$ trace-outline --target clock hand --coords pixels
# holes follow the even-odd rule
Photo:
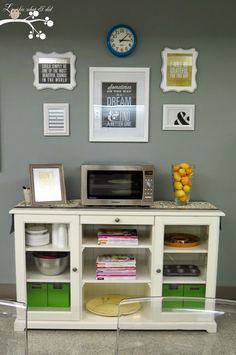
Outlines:
[[[130,42],[132,40],[128,39],[123,39],[118,41],[121,42],[125,41]]]
[[[120,42],[125,41],[125,38],[129,35],[127,34],[126,33],[125,37],[124,37],[120,40],[118,41]],[[126,41],[127,41],[127,40],[126,39]]]

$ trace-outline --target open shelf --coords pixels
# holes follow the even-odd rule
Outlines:
[[[89,225],[86,224],[82,225],[82,243],[83,247],[87,246],[88,247],[94,246],[95,247],[100,247],[97,242],[98,241],[97,234],[99,230],[110,231],[114,231],[118,230],[123,229],[127,230],[136,229],[138,237],[138,246],[136,247],[150,247],[151,249],[152,243],[152,225],[113,225],[87,224]],[[129,246],[123,245],[125,246],[123,247],[131,247]],[[113,247],[113,245],[112,245],[108,247]],[[135,247],[137,246],[132,246]]]
[[[208,253],[208,242],[209,241],[205,240],[199,245],[194,247],[188,248],[190,247],[182,248],[178,248],[174,247],[164,246],[164,253]]]
[[[177,276],[163,276],[163,283],[172,284],[205,284],[206,282],[206,267],[200,266],[198,266],[200,270],[200,275],[198,276],[181,276],[183,275]]]
[[[139,241],[138,245],[116,244],[118,245],[112,244],[114,245],[98,245],[97,240],[97,238],[93,237],[85,236],[83,239],[82,249],[83,248],[110,248],[114,249],[119,248],[147,248],[151,250],[152,246],[151,245],[150,239],[146,238],[147,239],[141,238],[139,240]]]
[[[24,250],[31,252],[38,251],[38,252],[42,251],[55,252],[68,252],[70,251],[69,247],[65,248],[61,248],[55,247],[55,246],[51,244],[46,244],[48,245],[36,246],[26,246],[26,249]]]
[[[135,280],[127,280],[121,279],[113,280],[115,279],[107,280],[96,280],[96,266],[91,264],[87,264],[83,274],[82,280],[83,284],[88,283],[139,283],[146,283],[151,282],[151,276],[146,265],[144,264],[140,264],[138,263],[136,267],[136,273],[137,275]]]
[[[45,275],[40,273],[36,267],[32,264],[28,266],[27,265],[26,280],[28,282],[39,282],[44,283],[42,282],[59,283],[66,283],[70,282],[70,273],[69,266],[66,270],[66,271],[61,274],[53,276],[51,276]]]

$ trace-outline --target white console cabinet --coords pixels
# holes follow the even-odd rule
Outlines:
[[[220,218],[225,214],[208,203],[191,203],[188,208],[175,208],[174,203],[156,202],[152,208],[75,208],[35,208],[19,205],[10,211],[14,218],[17,300],[27,302],[27,288],[36,285],[65,285],[69,293],[69,304],[65,307],[45,305],[38,307],[29,307],[28,314],[28,327],[42,329],[116,329],[116,317],[106,317],[94,314],[86,310],[86,304],[89,299],[107,294],[123,294],[129,297],[156,296],[162,296],[165,285],[202,285],[206,297],[215,297],[217,270]],[[135,280],[96,280],[96,256],[105,254],[131,254],[136,257],[137,269],[137,276]],[[62,223],[67,225],[68,233],[68,246],[63,249],[55,248],[51,243],[41,246],[27,246],[25,232],[28,225],[44,224],[50,231],[54,223]],[[41,251],[56,252],[69,252],[69,267],[62,274],[55,276],[47,276],[40,273],[32,262],[31,253]],[[138,245],[132,246],[119,245],[115,246],[97,245],[97,231],[102,228],[117,229],[115,228],[136,229],[139,237]],[[189,248],[176,248],[164,246],[164,237],[166,233],[187,233],[197,235],[200,239],[200,245]],[[164,264],[196,264],[201,271],[199,276],[163,276],[163,268]],[[157,320],[156,329],[179,329],[179,325],[176,321],[172,323],[170,315],[163,315]],[[214,325],[195,323],[194,318],[185,323],[181,322],[181,329],[203,329],[214,332]],[[141,328],[149,329],[148,320],[140,309],[139,313]],[[129,320],[134,315],[129,315],[127,319],[127,328]],[[21,323],[19,318],[17,324],[20,329]],[[43,296],[39,292],[38,296],[41,300]],[[54,301],[57,296],[53,293]]]

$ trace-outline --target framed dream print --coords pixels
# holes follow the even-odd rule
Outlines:
[[[89,138],[90,142],[148,142],[149,102],[149,68],[121,68],[91,67],[89,72],[90,80],[90,92],[89,97],[90,101]]]
[[[195,127],[195,105],[193,104],[164,104],[163,107],[163,116],[162,129],[165,130],[178,130],[193,131]]]
[[[32,205],[50,205],[58,203],[66,203],[66,194],[64,178],[64,172],[62,164],[29,164],[29,170],[30,182]]]
[[[72,90],[76,85],[75,76],[76,72],[75,65],[76,57],[72,52],[60,53],[53,52],[49,53],[35,52],[37,53],[33,56],[34,66],[33,73],[34,71],[34,86],[39,90],[48,88],[53,89],[65,89]]]
[[[181,49],[183,48],[173,49],[165,48],[162,52],[162,66],[161,70],[162,74],[162,81],[160,87],[164,92],[171,91],[178,91],[176,92],[184,91],[193,92],[197,88],[196,77],[197,70],[196,63],[198,52],[194,48],[187,50]]]

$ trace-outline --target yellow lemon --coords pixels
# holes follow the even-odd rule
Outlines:
[[[182,163],[181,162],[180,167],[184,169],[187,169],[191,166],[187,163]]]
[[[179,196],[179,200],[183,202],[187,201],[188,199],[187,195],[185,195],[180,197]]]
[[[183,187],[183,191],[187,193],[190,191],[190,186],[188,185],[184,185]]]
[[[193,172],[192,168],[190,167],[186,169],[186,173],[188,176],[192,174]]]
[[[175,193],[176,197],[181,198],[179,197],[185,196],[185,192],[182,190],[177,190]]]
[[[185,176],[181,178],[181,183],[184,185],[189,185],[189,177],[187,176]]]
[[[183,187],[182,183],[180,182],[175,182],[174,184],[174,188],[177,190],[181,190]]]
[[[180,181],[181,179],[181,177],[179,173],[175,172],[174,172],[173,176],[175,181]]]
[[[178,171],[180,167],[180,165],[179,164],[175,164],[173,167],[173,171]]]
[[[180,168],[179,171],[178,171],[181,176],[186,176],[186,172],[184,168]]]

